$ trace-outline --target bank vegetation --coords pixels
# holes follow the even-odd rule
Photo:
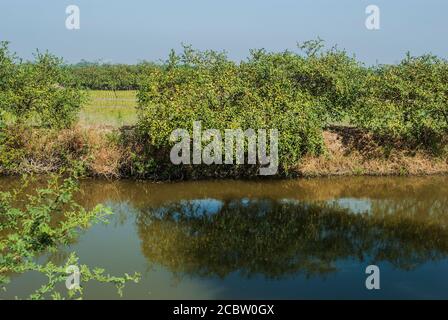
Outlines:
[[[367,66],[337,47],[326,49],[321,40],[312,40],[298,46],[298,50],[273,53],[262,50],[252,50],[248,58],[238,63],[228,59],[224,52],[198,51],[186,45],[180,54],[172,52],[163,64],[144,63],[136,66],[93,64],[67,65],[49,53],[37,53],[33,62],[23,61],[10,52],[6,42],[0,48],[0,170],[4,175],[31,172],[46,173],[81,165],[92,176],[164,180],[254,177],[259,168],[255,165],[202,165],[176,166],[170,163],[169,152],[174,144],[169,138],[172,131],[181,128],[192,131],[193,121],[201,121],[203,128],[224,129],[279,129],[279,177],[367,174],[375,175],[448,173],[447,153],[448,111],[448,61],[431,55],[415,56],[407,55],[398,64]],[[83,128],[78,122],[78,114],[86,100],[85,89],[138,89],[137,123],[133,126],[113,128],[97,125]]]

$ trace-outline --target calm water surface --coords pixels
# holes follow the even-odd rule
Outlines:
[[[87,207],[102,203],[112,207],[115,213],[108,225],[96,225],[81,235],[75,244],[51,256],[45,256],[40,259],[62,263],[71,251],[77,251],[81,263],[104,268],[112,274],[140,272],[143,277],[140,283],[126,285],[123,298],[134,299],[298,299],[320,298],[324,299],[429,298],[448,298],[448,177],[407,178],[372,178],[358,177],[302,180],[246,182],[236,181],[219,181],[157,184],[148,182],[91,180],[83,182],[80,202]],[[13,277],[7,292],[0,294],[0,298],[26,297],[43,282],[44,278],[34,273]],[[105,299],[118,297],[113,286],[85,283],[85,298]],[[381,290],[370,291],[365,288],[365,268],[371,264],[379,265],[381,272]],[[0,179],[2,189],[10,188],[16,181],[9,179]]]

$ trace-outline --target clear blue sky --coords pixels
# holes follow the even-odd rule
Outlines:
[[[416,55],[430,52],[448,58],[448,0],[247,0],[227,0],[223,1],[203,0],[130,0],[126,1],[104,0],[0,0],[0,40],[12,41],[12,49],[22,57],[29,58],[35,49],[48,50],[72,63],[82,59],[93,60],[102,59],[113,62],[134,63],[140,60],[152,60],[165,59],[171,48],[178,49],[182,42],[191,44],[198,49],[226,50],[232,59],[239,60],[246,57],[250,48],[265,48],[271,51],[281,51],[285,49],[294,49],[296,42],[322,37],[329,44],[337,44],[367,63],[392,63],[400,60],[407,50]],[[368,4],[378,5],[381,10],[381,31],[368,31],[363,24],[366,18],[365,9]],[[65,28],[65,8],[71,4],[78,5],[81,11],[81,30],[70,31]]]

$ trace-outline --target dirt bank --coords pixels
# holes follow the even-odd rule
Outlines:
[[[47,173],[56,172],[62,168],[76,165],[84,167],[89,176],[117,179],[128,178],[167,180],[234,177],[239,178],[243,177],[237,169],[226,175],[212,171],[203,176],[171,174],[157,175],[158,170],[163,170],[167,168],[154,168],[148,153],[148,146],[138,139],[134,128],[128,127],[117,129],[106,127],[84,128],[78,127],[73,129],[56,132],[53,131],[26,129],[12,131],[2,152],[0,164],[0,174],[6,175],[28,173]],[[385,141],[364,133],[356,128],[342,127],[331,127],[323,132],[327,152],[320,156],[305,156],[289,175],[293,177],[307,177],[343,175],[431,175],[448,173],[448,158],[426,150],[409,148],[398,141]],[[146,174],[152,170],[153,174]]]

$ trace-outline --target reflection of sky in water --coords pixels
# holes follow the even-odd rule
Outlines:
[[[196,210],[196,212],[195,213],[199,215],[204,214],[214,214],[218,213],[221,209],[223,204],[222,201],[217,200],[213,199],[202,199],[198,200],[186,201],[181,201],[184,203],[188,203],[193,206]]]
[[[178,202],[179,210],[183,211],[181,212],[190,216],[194,216],[213,215],[218,213],[221,209],[223,204],[222,201],[217,200],[213,199],[199,199],[195,200],[182,201]],[[159,207],[161,208],[150,209],[154,214],[159,217],[166,213],[171,208],[167,207]],[[178,220],[179,218],[180,212],[175,212],[177,213],[173,215],[173,219]]]
[[[372,201],[368,199],[346,198],[337,199],[326,201],[326,203],[331,204],[343,209],[348,209],[351,213],[358,214],[360,213],[371,212]],[[286,204],[299,204],[304,202],[299,200],[293,199],[282,199],[278,202]]]
[[[371,200],[366,199],[346,198],[342,198],[338,199],[329,201],[329,203],[333,203],[342,208],[348,209],[351,212],[356,214],[360,213],[371,212],[371,209],[372,205]]]
[[[190,215],[196,216],[205,215],[213,215],[218,213],[222,209],[223,203],[221,200],[211,199],[194,199],[196,200],[180,201],[179,203],[182,210]],[[348,209],[352,213],[358,214],[359,213],[371,212],[372,201],[368,199],[344,198],[327,201],[327,203],[332,204],[344,209]],[[138,210],[132,206],[129,202],[119,202],[107,201],[103,204],[113,210],[115,216],[119,216],[138,213]],[[287,204],[299,204],[304,202],[294,199],[282,199],[277,202]],[[236,201],[244,207],[250,206],[251,200],[246,198]],[[155,210],[160,214],[165,212],[166,208],[162,207]],[[266,206],[269,207],[268,202],[266,202]]]
[[[178,203],[180,208],[184,214],[191,216],[202,216],[204,215],[211,216],[219,213],[223,206],[223,201],[214,199],[194,199],[196,200],[181,201]],[[253,201],[258,201],[264,204],[264,206],[260,207],[260,213],[264,212],[261,210],[270,210],[270,201],[262,200],[251,200],[247,198],[240,199],[236,200],[229,205],[236,205],[244,207],[248,207]],[[167,207],[161,207],[152,210],[155,214],[160,216],[168,211]],[[281,200],[280,202],[286,201],[284,202],[298,203],[297,200]],[[172,216],[176,221],[179,217],[179,214]]]

